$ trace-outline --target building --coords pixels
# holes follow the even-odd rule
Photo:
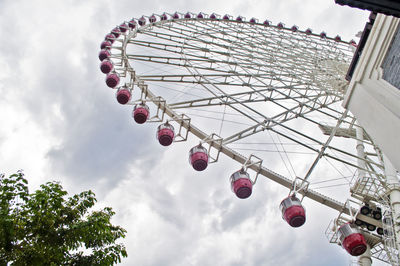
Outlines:
[[[400,169],[400,56],[400,33],[399,18],[382,14],[371,13],[370,20],[367,24],[347,76],[350,81],[343,103],[343,106],[351,111],[357,119],[360,124],[366,131],[389,159],[396,169]]]

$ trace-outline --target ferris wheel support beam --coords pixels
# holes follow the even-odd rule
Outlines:
[[[372,258],[371,249],[369,244],[367,244],[367,248],[365,252],[360,256],[358,260],[358,264],[361,266],[371,266],[372,264]]]
[[[305,174],[304,180],[307,180],[311,174],[317,164],[324,154],[327,147],[329,147],[329,144],[335,135],[336,132],[342,122],[347,115],[348,111],[346,110],[339,119],[337,123],[335,129],[334,127],[329,137],[323,145],[317,156],[317,157],[310,168],[306,175]]]
[[[390,203],[392,211],[393,220],[395,235],[396,246],[399,251],[400,249],[400,183],[397,177],[396,170],[387,157],[384,154],[384,159],[385,171],[387,180],[387,184],[389,193]]]

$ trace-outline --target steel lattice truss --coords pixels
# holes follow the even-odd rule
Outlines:
[[[313,183],[325,183],[330,176],[322,176],[328,166],[334,177],[340,174],[349,177],[345,180],[352,188],[352,196],[361,201],[368,200],[379,202],[386,192],[380,151],[364,131],[363,139],[357,139],[365,148],[365,156],[361,157],[356,154],[356,133],[357,126],[355,118],[340,106],[348,83],[344,78],[353,54],[352,43],[341,41],[339,37],[333,38],[326,37],[325,33],[313,34],[310,30],[300,31],[297,27],[285,28],[283,24],[271,25],[268,21],[261,23],[254,19],[248,22],[242,17],[234,19],[228,16],[221,18],[217,15],[213,18],[205,14],[200,18],[194,14],[175,14],[166,17],[154,15],[146,20],[146,25],[136,25],[116,39],[111,48],[111,57],[116,71],[122,79],[120,86],[128,89],[137,97],[129,103],[152,102],[153,121],[168,120],[175,123],[182,130],[192,133],[209,146],[210,154],[213,149],[215,162],[221,152],[242,164],[252,156],[262,159],[262,163],[252,165],[250,169],[292,190],[295,184],[303,186],[299,193],[346,214],[351,214],[351,208],[334,198],[347,195],[337,194],[328,197],[312,187]],[[285,161],[287,172],[281,170],[282,162],[276,167],[268,163],[271,153]],[[358,218],[382,227],[381,223],[359,214]],[[365,171],[365,177],[356,177],[357,170]],[[383,249],[382,245],[376,257],[385,261],[380,254]]]

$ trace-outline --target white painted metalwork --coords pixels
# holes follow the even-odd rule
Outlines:
[[[339,211],[339,217],[348,216],[335,222],[335,229],[341,223],[357,219],[382,228],[382,222],[357,212],[364,201],[377,205],[389,193],[385,184],[385,174],[381,152],[364,130],[359,126],[351,113],[343,109],[340,105],[348,83],[344,78],[353,53],[353,46],[348,42],[312,33],[309,29],[302,31],[297,28],[285,28],[282,24],[274,27],[268,20],[261,24],[255,18],[248,21],[228,16],[186,13],[152,15],[152,22],[147,19],[143,27],[139,25],[120,35],[112,45],[110,58],[121,79],[120,85],[129,88],[136,99],[129,104],[140,102],[154,103],[151,113],[156,114],[149,120],[160,122],[166,120],[180,125],[176,140],[187,141],[189,131],[208,147],[210,162],[216,162],[222,153],[250,169],[298,193]],[[389,261],[376,253],[385,252],[382,236],[363,230],[374,258]],[[343,193],[344,189],[337,189],[332,196],[319,192],[328,186],[314,189],[314,185],[341,178],[351,190],[351,194]],[[278,154],[288,172],[282,171],[282,164],[272,163],[277,158],[266,155],[271,152]],[[345,200],[351,196],[358,202],[355,207],[344,204],[337,199]],[[331,242],[337,243],[337,234],[334,228],[328,236]],[[335,188],[344,184],[330,183]],[[357,177],[351,181],[357,171]]]

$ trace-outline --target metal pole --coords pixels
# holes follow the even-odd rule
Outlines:
[[[356,148],[357,152],[357,156],[360,158],[365,158],[365,148],[363,144],[363,140],[364,132],[363,128],[359,127],[356,127],[356,132],[357,144]],[[372,263],[370,246],[371,245],[367,244],[367,250],[359,257],[358,262],[360,266],[371,266]],[[362,169],[365,169],[365,161],[361,159],[358,159],[358,166],[360,167],[358,170],[358,178],[356,184],[362,181],[365,177],[365,171]]]
[[[398,179],[396,170],[388,158],[384,154],[384,162],[387,185],[387,188],[389,193],[390,201],[392,212],[395,237],[396,244],[397,250],[400,250],[400,183]]]
[[[366,168],[365,161],[363,160],[361,160],[365,158],[365,152],[363,142],[364,131],[363,128],[359,127],[356,127],[356,131],[357,145],[356,144],[357,155],[359,158],[357,161],[357,163],[359,167],[358,171],[358,175],[357,182],[354,184],[356,185],[364,179],[366,174],[364,169]]]
[[[367,246],[367,250],[360,256],[358,260],[358,264],[361,266],[371,266],[372,263],[371,254],[370,246],[368,244]]]

